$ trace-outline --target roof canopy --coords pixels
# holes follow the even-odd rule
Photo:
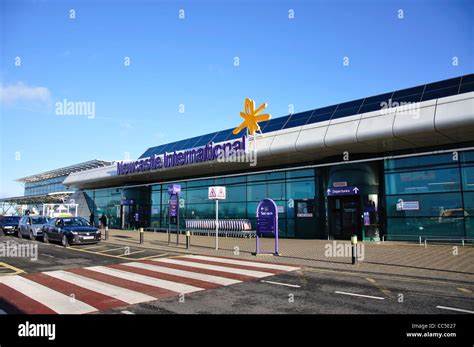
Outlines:
[[[25,196],[5,198],[0,200],[2,202],[13,204],[32,204],[55,203],[62,203],[74,192],[72,191],[68,192],[59,192],[51,193],[44,195]]]
[[[94,159],[92,160],[57,169],[29,176],[22,178],[16,179],[16,181],[25,183],[30,182],[34,182],[53,178],[70,175],[70,173],[92,169],[111,165],[114,162]]]

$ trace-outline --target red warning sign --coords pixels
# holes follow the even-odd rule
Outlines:
[[[226,187],[218,186],[213,186],[208,188],[208,198],[211,199],[226,199]]]

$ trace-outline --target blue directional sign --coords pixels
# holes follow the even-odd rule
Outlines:
[[[269,236],[274,236],[278,231],[278,209],[274,201],[270,199],[264,199],[257,205],[256,224],[256,231],[258,236],[268,235]]]
[[[358,195],[360,194],[360,190],[358,187],[354,186],[348,186],[346,187],[336,187],[328,188],[326,192],[328,197],[331,196],[343,196],[354,195]]]

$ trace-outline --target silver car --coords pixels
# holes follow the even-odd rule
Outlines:
[[[20,238],[24,237],[28,237],[32,240],[34,240],[38,237],[43,236],[42,228],[44,224],[48,223],[49,218],[44,216],[25,216],[20,219],[18,230],[18,237]]]

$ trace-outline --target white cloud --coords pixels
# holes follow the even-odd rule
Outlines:
[[[44,87],[35,87],[29,86],[20,81],[15,84],[7,85],[0,85],[0,104],[11,105],[17,103],[48,103],[51,97],[51,93],[48,88]]]

